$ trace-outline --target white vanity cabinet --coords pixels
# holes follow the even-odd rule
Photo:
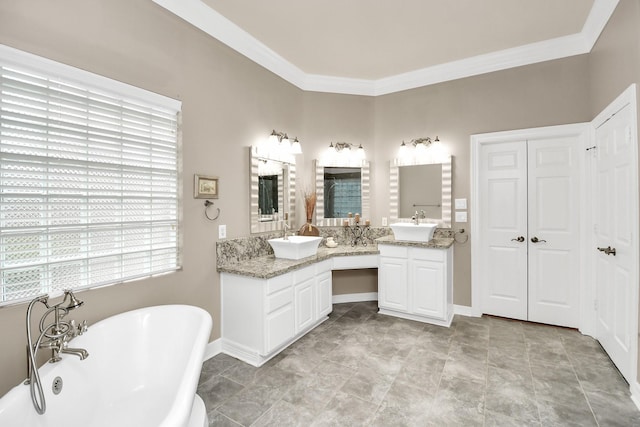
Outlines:
[[[452,247],[445,249],[379,244],[380,255],[378,277],[379,307],[380,313],[445,326],[449,326],[453,317]]]
[[[331,293],[331,261],[322,262],[268,279],[262,279],[221,272],[222,322],[222,350],[226,353],[255,366],[260,366],[288,345],[324,321],[332,310]]]

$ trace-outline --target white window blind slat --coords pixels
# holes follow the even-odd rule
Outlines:
[[[67,288],[83,288],[123,282],[173,271],[181,266],[178,230],[178,110],[172,102],[166,106],[140,101],[144,96],[132,100],[108,90],[49,76],[39,70],[8,65],[0,54],[0,304],[29,298],[45,292],[54,293]]]

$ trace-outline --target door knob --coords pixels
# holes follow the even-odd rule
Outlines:
[[[511,241],[524,242],[525,240],[526,239],[522,236],[519,236],[519,237],[511,239]]]
[[[544,242],[546,243],[546,240],[540,239],[538,239],[538,238],[534,236],[535,237],[531,238],[531,242],[535,243]]]
[[[616,256],[616,249],[609,246],[605,248],[599,247],[597,247],[598,250],[605,253],[607,255],[611,255]]]

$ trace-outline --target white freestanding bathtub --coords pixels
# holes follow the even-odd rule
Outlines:
[[[19,384],[0,399],[0,427],[91,427],[96,426],[175,427],[179,426],[202,427],[208,424],[204,404],[196,392],[205,350],[210,334],[212,322],[210,315],[200,308],[183,305],[167,305],[145,308],[120,314],[91,325],[86,333],[72,340],[69,347],[82,348],[89,352],[89,357],[82,361],[73,354],[62,354],[62,361],[53,364],[47,363],[39,369],[46,400],[46,414],[38,415],[32,404],[28,385]],[[52,386],[57,377],[62,378],[62,390],[58,395],[53,395]]]

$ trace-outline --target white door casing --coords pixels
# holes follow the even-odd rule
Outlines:
[[[637,363],[638,285],[638,248],[637,233],[638,211],[637,142],[637,121],[634,85],[593,121],[595,130],[594,169],[595,180],[593,200],[594,220],[594,247],[590,248],[595,268],[596,325],[595,335],[625,378],[632,384],[636,383]],[[607,253],[604,248],[616,249],[614,257],[613,252]]]
[[[513,318],[574,327],[579,326],[580,312],[580,263],[581,255],[579,222],[581,201],[579,186],[581,163],[579,152],[587,136],[588,124],[577,124],[477,135],[472,136],[472,228],[479,237],[472,242],[472,310],[475,315],[486,313]]]

